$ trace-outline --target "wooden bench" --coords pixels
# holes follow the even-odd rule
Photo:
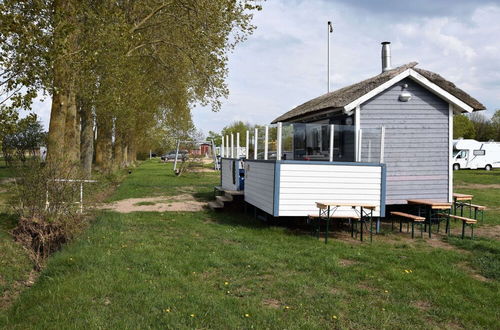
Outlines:
[[[406,219],[411,222],[412,226],[412,238],[414,238],[414,225],[416,222],[420,225],[421,233],[421,238],[423,235],[423,225],[425,222],[425,217],[423,217],[415,215],[397,211],[394,211],[389,213],[393,216],[399,217],[400,221],[400,232],[402,232],[402,225],[403,219]],[[394,230],[394,222],[392,217],[391,217],[392,221],[392,230]]]
[[[477,219],[466,218],[466,217],[449,214],[443,213],[439,213],[438,216],[451,218],[454,219],[462,221],[462,239],[464,239],[465,235],[465,230],[466,226],[470,226],[471,228],[471,239],[473,239],[473,225],[477,223]],[[448,220],[447,227],[447,233],[448,231],[449,222]]]
[[[469,217],[472,218],[472,216],[475,220],[479,220],[478,217],[478,213],[482,214],[481,215],[481,221],[484,220],[484,212],[487,208],[485,206],[469,203],[471,202],[467,203],[456,202],[455,205],[455,210],[457,209],[459,208],[460,210],[460,216],[464,217],[463,216],[463,208],[468,206],[469,210]],[[474,209],[474,215],[472,212]],[[455,215],[456,215],[457,212],[455,211]]]

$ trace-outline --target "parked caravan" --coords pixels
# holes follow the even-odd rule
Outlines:
[[[453,170],[466,169],[481,169],[490,170],[494,168],[500,168],[500,143],[494,142],[481,142],[470,139],[453,140],[454,153],[453,164]]]

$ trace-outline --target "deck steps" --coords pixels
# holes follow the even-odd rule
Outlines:
[[[229,190],[225,190],[220,186],[215,186],[214,188],[215,200],[208,203],[209,208],[213,210],[220,210],[230,205],[232,206],[240,203],[235,203],[243,201],[244,192],[242,191]]]
[[[224,208],[224,204],[220,202],[216,201],[211,201],[209,202],[208,203],[208,207],[213,210],[218,210]]]

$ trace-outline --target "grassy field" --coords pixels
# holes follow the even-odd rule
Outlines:
[[[100,210],[93,225],[79,238],[51,257],[47,266],[34,286],[24,291],[11,308],[0,312],[0,326],[17,329],[35,328],[288,328],[499,328],[497,308],[500,304],[498,273],[499,242],[481,237],[473,241],[454,238],[447,240],[410,240],[407,234],[388,234],[375,237],[373,244],[333,238],[327,246],[296,228],[267,226],[241,213],[206,211],[199,212],[139,212],[124,214]],[[198,199],[208,199],[213,185],[217,184],[219,176],[209,173],[192,173],[179,177],[174,176],[170,166],[149,160],[129,175],[110,200],[127,198],[191,193]],[[470,173],[455,175],[461,185],[496,183]],[[499,189],[492,191],[498,198],[482,199],[489,207],[499,208]],[[500,222],[488,215],[486,225]]]

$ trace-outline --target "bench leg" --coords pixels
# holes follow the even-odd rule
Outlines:
[[[465,221],[462,221],[463,225],[462,226],[462,239],[464,239],[465,233],[465,228],[466,224]]]
[[[411,224],[412,230],[411,229],[412,240],[414,237],[414,221],[412,221],[412,226]]]
[[[403,220],[404,219],[400,218],[400,224],[399,231],[401,234],[402,230],[402,224]]]
[[[471,224],[471,239],[474,239],[474,224]]]

